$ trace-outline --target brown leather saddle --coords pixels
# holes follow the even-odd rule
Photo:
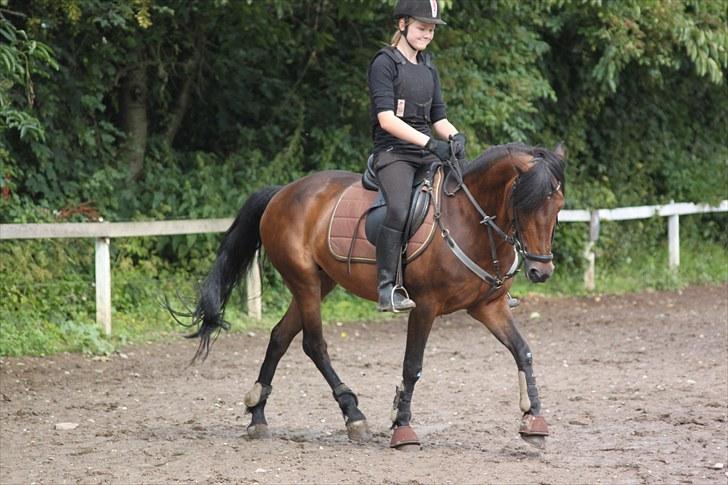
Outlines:
[[[362,178],[345,189],[337,201],[329,224],[328,243],[330,251],[336,259],[341,261],[376,264],[376,259],[374,243],[386,211],[386,203],[382,194],[378,189],[372,168],[372,157],[369,158],[367,171]],[[410,262],[422,253],[432,240],[435,231],[434,208],[440,196],[443,175],[442,168],[438,163],[417,175],[413,189],[407,226],[404,231],[409,235],[406,250],[405,262]]]

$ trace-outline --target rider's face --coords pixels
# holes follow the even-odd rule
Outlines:
[[[429,24],[414,20],[409,26],[407,33],[407,41],[416,49],[420,51],[425,50],[434,37],[435,29],[435,24]]]

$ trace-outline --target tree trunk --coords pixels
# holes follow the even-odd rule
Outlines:
[[[169,147],[172,145],[183,120],[189,105],[191,93],[195,78],[197,77],[197,68],[199,64],[201,55],[200,49],[196,49],[192,58],[187,61],[184,67],[184,75],[185,77],[182,88],[177,97],[174,110],[171,114],[171,117],[165,133],[165,141]]]
[[[122,157],[129,169],[130,178],[135,180],[140,178],[143,174],[144,166],[144,157],[146,149],[148,134],[148,100],[147,71],[144,65],[132,67],[122,84],[122,100],[123,128],[127,136],[122,152]]]

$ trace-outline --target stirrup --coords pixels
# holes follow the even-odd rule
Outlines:
[[[407,312],[416,307],[415,302],[410,298],[408,293],[406,289],[401,285],[394,285],[392,289],[391,294],[392,312],[397,313],[403,312]],[[403,294],[403,299],[399,305],[399,309],[395,307],[395,303],[394,296],[400,289]]]
[[[414,301],[410,299],[407,291],[402,285],[393,285],[387,304],[384,306],[378,303],[377,308],[378,311],[389,311],[396,313],[407,312],[416,307],[416,305]],[[397,305],[395,305],[395,296],[400,289],[403,294],[403,300]]]

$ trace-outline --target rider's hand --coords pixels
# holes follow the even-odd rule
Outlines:
[[[425,146],[426,149],[437,156],[441,161],[445,162],[450,159],[450,144],[446,142],[431,137]]]
[[[450,135],[449,139],[452,143],[452,149],[455,156],[459,161],[465,159],[465,155],[466,138],[464,134],[460,133],[453,134],[455,135]]]

